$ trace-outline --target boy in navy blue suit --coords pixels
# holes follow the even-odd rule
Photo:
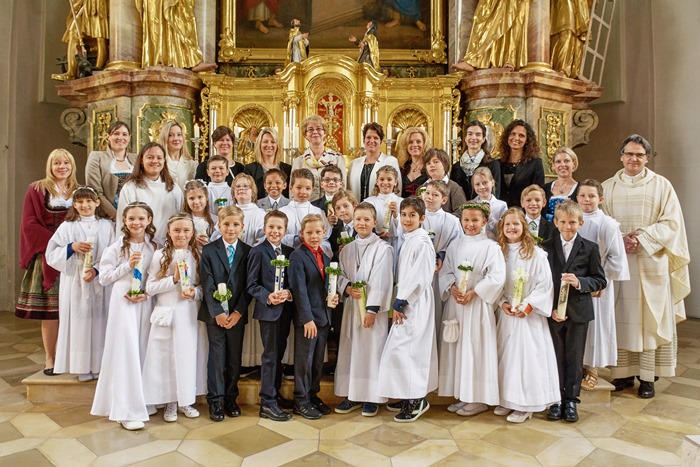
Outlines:
[[[204,297],[197,319],[206,322],[209,347],[207,374],[209,413],[212,421],[224,421],[224,414],[230,417],[238,417],[241,413],[236,401],[239,392],[237,384],[240,375],[244,328],[247,321],[248,308],[251,298],[246,289],[246,269],[250,247],[238,239],[244,227],[244,214],[237,206],[225,206],[219,210],[219,228],[223,237],[204,246],[200,262],[200,276]],[[225,283],[232,295],[228,302],[228,312],[223,308],[222,303],[213,297],[220,283]]]
[[[540,214],[546,203],[546,198],[544,190],[536,183],[525,188],[521,195],[521,207],[525,210],[526,216],[526,220],[528,224],[530,232],[537,238],[539,243],[554,237],[557,233],[556,226]]]
[[[605,289],[607,283],[601,263],[598,245],[576,234],[583,224],[583,214],[579,205],[572,201],[566,201],[555,208],[554,222],[560,234],[542,243],[542,247],[548,254],[555,290],[552,315],[548,322],[553,341],[557,361],[561,394],[561,404],[555,404],[550,407],[546,417],[550,420],[563,420],[575,423],[578,419],[576,404],[580,393],[583,374],[583,359],[589,322],[595,318],[591,293]],[[558,315],[559,292],[562,281],[569,284],[569,290],[565,316]]]
[[[281,243],[287,229],[287,216],[280,211],[272,210],[266,214],[264,222],[265,241],[251,249],[248,262],[247,287],[251,296],[256,299],[253,317],[259,322],[263,350],[261,361],[260,417],[278,421],[285,421],[292,418],[291,414],[281,409],[292,401],[284,400],[280,394],[282,374],[281,362],[284,354],[294,311],[291,291],[285,288],[289,280],[286,276],[279,287],[279,291],[275,292],[275,281],[276,267],[270,263],[281,255],[287,260],[293,251],[293,249]],[[286,273],[286,268],[281,269]]]
[[[323,366],[324,353],[330,327],[330,315],[327,305],[327,275],[325,269],[330,263],[330,259],[323,252],[320,247],[326,233],[324,218],[318,214],[308,214],[301,220],[301,235],[302,245],[290,255],[289,279],[296,307],[295,322],[294,365],[295,371],[294,412],[308,419],[316,419],[329,414],[331,410],[318,396]],[[337,304],[338,298],[337,293],[333,300]]]

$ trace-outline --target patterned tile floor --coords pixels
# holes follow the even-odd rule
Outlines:
[[[392,421],[392,414],[382,408],[378,417],[364,418],[357,413],[329,416],[315,422],[296,417],[290,422],[276,423],[258,419],[256,406],[243,406],[243,417],[215,424],[204,415],[196,419],[180,419],[175,423],[164,423],[160,413],[140,432],[128,432],[109,420],[89,415],[89,404],[34,404],[26,401],[22,379],[42,368],[43,359],[39,323],[17,319],[10,313],[0,312],[0,465],[38,467],[46,465],[78,466],[87,465],[106,466],[127,465],[180,467],[200,465],[287,466],[458,466],[471,465],[616,466],[679,465],[681,461],[681,444],[686,434],[700,434],[700,320],[689,320],[679,326],[679,356],[678,377],[659,380],[655,399],[643,400],[636,397],[636,390],[614,393],[611,406],[596,405],[581,407],[579,423],[547,422],[541,413],[521,426],[512,425],[488,412],[466,419],[448,413],[444,407],[434,407],[415,424],[398,424]]]

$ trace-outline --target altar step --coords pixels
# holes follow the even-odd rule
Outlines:
[[[47,376],[40,371],[22,380],[27,388],[27,400],[31,402],[86,403],[92,402],[97,381],[79,382],[76,375],[67,375]],[[254,405],[259,403],[259,397],[260,385],[258,372],[239,381],[239,393],[238,404]],[[601,378],[595,389],[591,391],[582,391],[580,398],[583,404],[609,404],[614,386]],[[326,375],[321,382],[321,391],[319,395],[323,401],[333,406],[343,399],[334,395],[332,377]],[[428,397],[429,402],[434,405],[448,405],[454,402],[454,398],[440,397],[435,393],[431,393]],[[280,391],[285,398],[293,399],[293,381],[284,380]],[[200,402],[204,402],[203,396]]]

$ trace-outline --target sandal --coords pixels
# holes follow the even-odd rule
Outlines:
[[[592,373],[585,371],[585,373],[581,384],[581,388],[587,391],[593,390],[597,384],[598,380],[598,377]]]

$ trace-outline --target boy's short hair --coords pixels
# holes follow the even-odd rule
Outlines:
[[[442,164],[445,170],[445,174],[449,174],[451,165],[450,158],[448,154],[444,150],[435,148],[429,148],[423,156],[423,161],[424,167],[432,159],[436,157]]]
[[[337,202],[345,198],[349,200],[352,205],[356,207],[358,204],[357,200],[353,192],[345,189],[340,189],[333,197],[331,203],[334,208]]]
[[[419,215],[421,217],[425,216],[426,209],[424,201],[420,197],[412,196],[407,198],[403,199],[400,205],[400,212],[409,207],[413,208]]]
[[[220,208],[218,212],[218,217],[220,221],[226,217],[232,216],[237,217],[244,223],[244,214],[242,210],[236,206],[231,205],[225,206]]]
[[[592,179],[587,179],[579,183],[579,188],[583,186],[586,186],[595,188],[598,194],[598,196],[602,198],[604,193],[602,185],[598,180]]]
[[[580,205],[572,200],[566,200],[558,205],[555,210],[554,214],[554,218],[557,219],[561,217],[566,216],[576,217],[579,221],[583,221],[583,213]]]
[[[273,219],[279,219],[283,220],[285,228],[285,230],[288,226],[288,219],[287,215],[283,212],[278,210],[271,210],[266,213],[266,214],[264,218],[264,226],[267,226],[268,220]]]
[[[277,175],[286,183],[288,178],[286,173],[280,169],[278,168],[271,168],[264,173],[263,178],[263,183],[265,183],[268,177],[272,175]]]
[[[253,177],[247,174],[243,173],[239,173],[239,174],[235,176],[231,184],[231,194],[233,199],[235,199],[235,186],[237,181],[244,180],[248,181],[251,188],[252,193],[251,198],[251,202],[255,203],[258,198],[258,193],[257,186]]]
[[[228,167],[228,160],[226,157],[219,155],[213,155],[208,158],[206,168],[207,166],[207,170],[213,162],[224,162]]]
[[[322,216],[318,214],[307,214],[301,221],[301,232],[303,232],[307,224],[313,222],[320,222],[324,227],[325,229],[325,225],[324,220]]]
[[[431,180],[426,184],[426,188],[431,187],[437,191],[443,196],[441,197],[448,197],[449,195],[449,189],[447,185],[444,181],[440,180]]]
[[[373,218],[376,220],[377,218],[376,208],[370,203],[366,202],[361,202],[355,207],[355,211],[361,210],[365,210],[371,212]]]
[[[322,169],[321,173],[320,174],[322,179],[327,173],[332,173],[336,174],[340,176],[342,182],[343,173],[341,169],[338,166],[334,165],[328,165]]]
[[[522,191],[521,196],[521,205],[524,201],[525,197],[531,193],[531,192],[536,191],[540,193],[542,197],[543,200],[546,201],[546,196],[545,192],[543,188],[536,184],[533,184],[528,186]]]
[[[294,186],[297,180],[301,179],[305,179],[311,181],[313,188],[315,180],[313,174],[309,169],[305,168],[300,168],[292,171],[291,176],[291,186]]]

